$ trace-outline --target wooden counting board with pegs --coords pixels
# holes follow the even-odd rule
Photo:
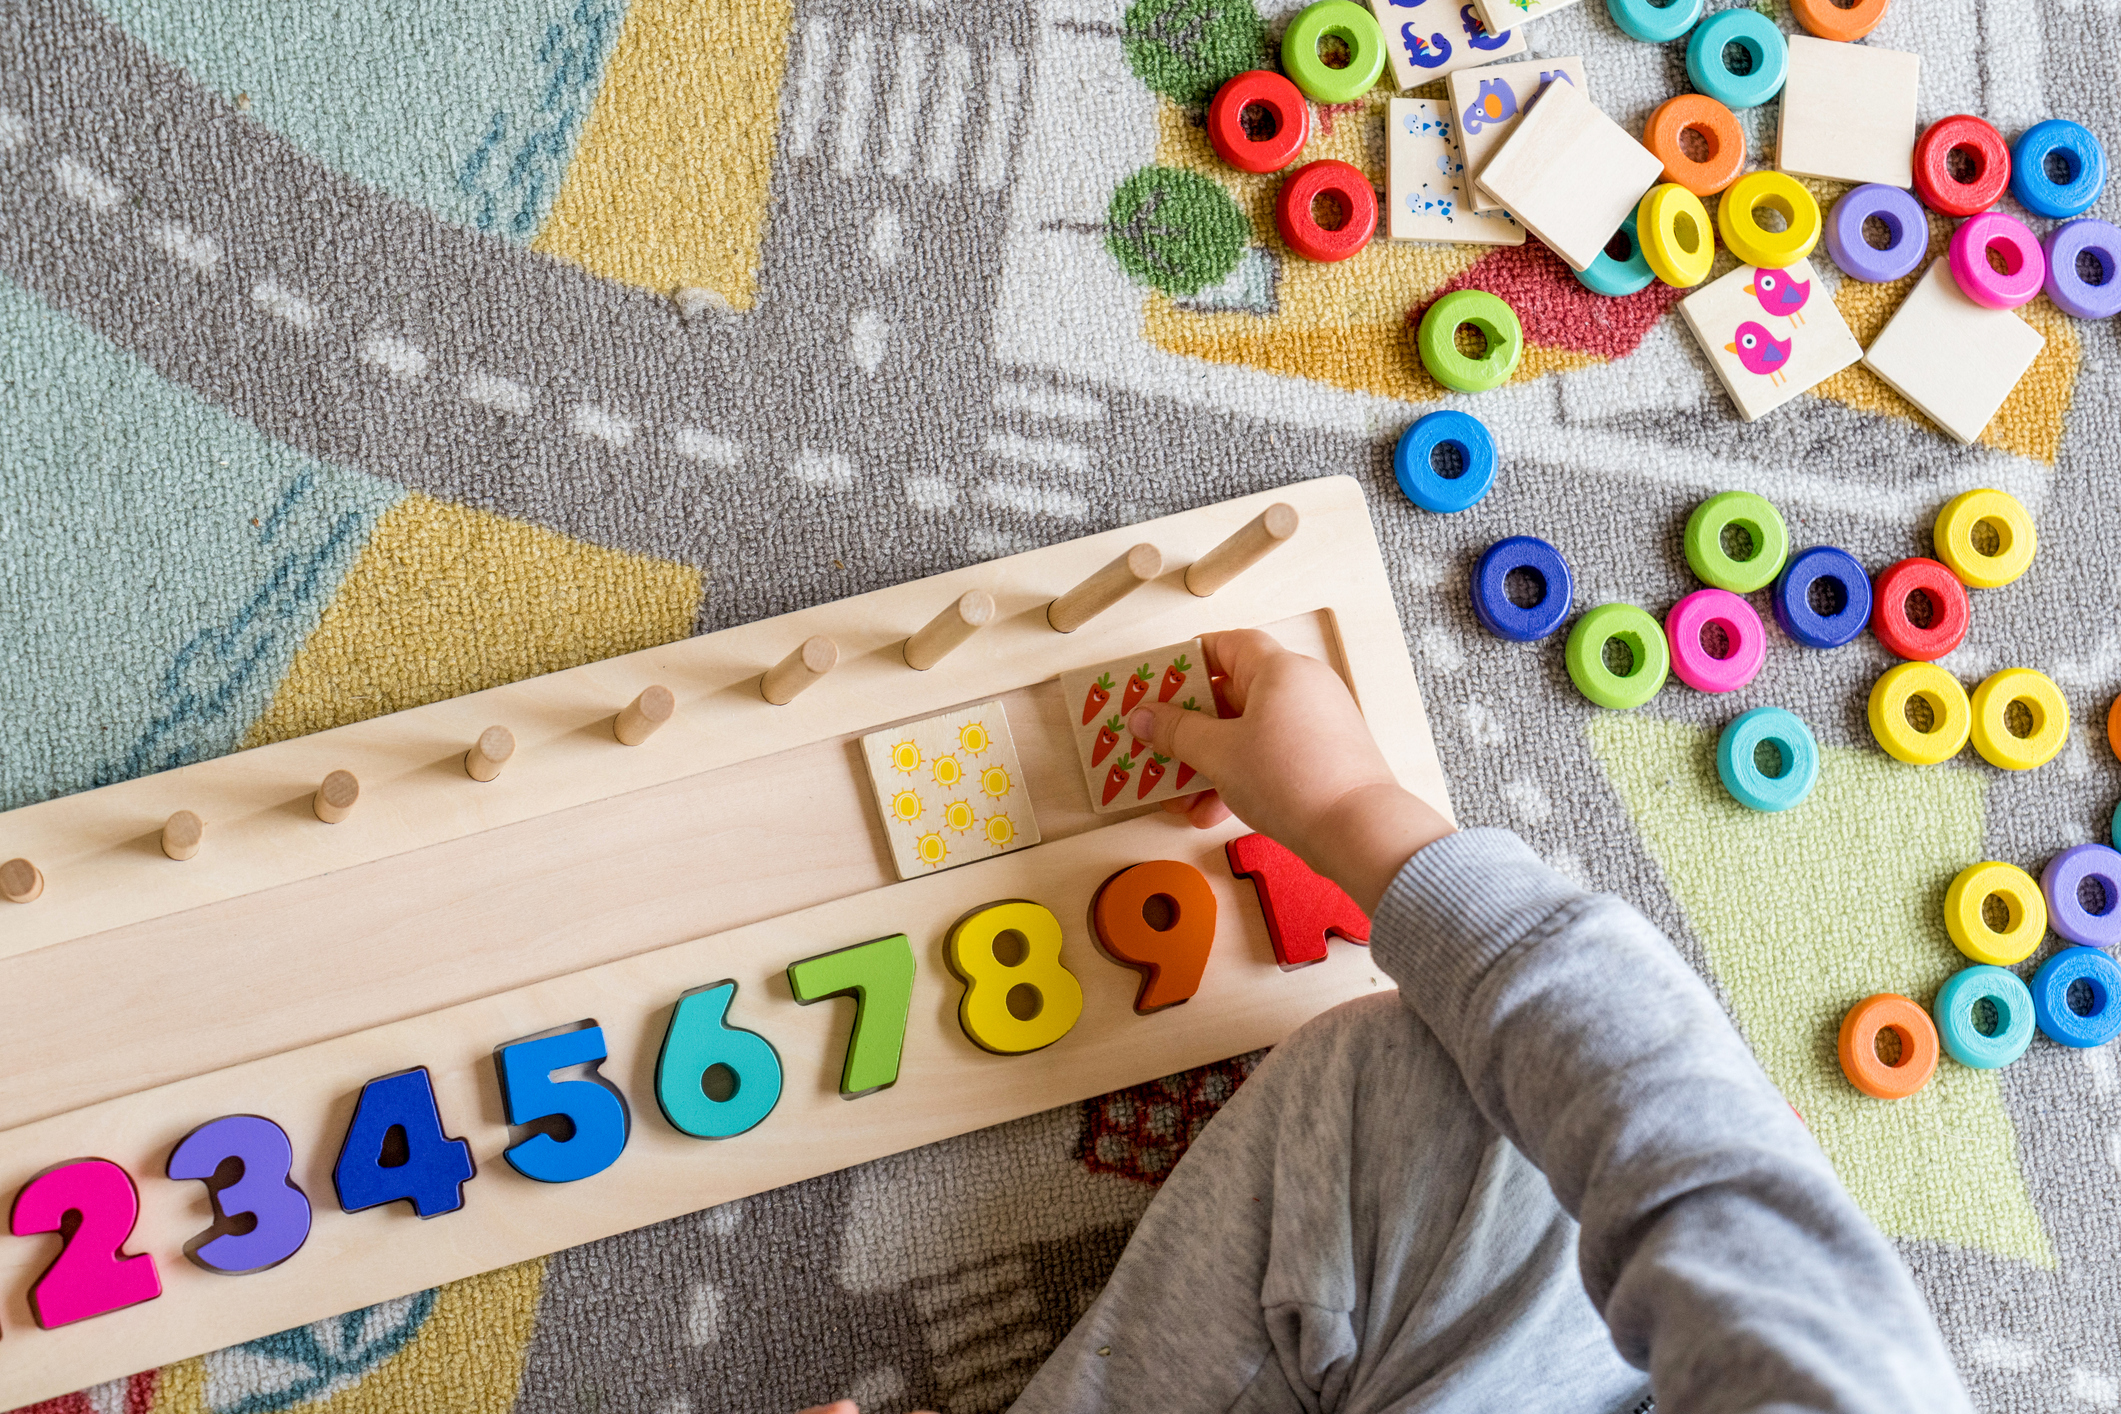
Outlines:
[[[1447,797],[1362,489],[1331,477],[1,814],[0,860],[29,859],[44,886],[29,902],[1,901],[0,1186],[15,1219],[0,1241],[0,1406],[8,1408],[1267,1045],[1325,1008],[1389,985],[1360,946],[1336,942],[1316,965],[1282,969],[1254,879],[1234,876],[1224,849],[1243,827],[1197,831],[1153,806],[1100,815],[1085,789],[1059,675],[1221,629],[1259,626],[1344,674],[1401,781],[1443,807]],[[865,733],[992,701],[1005,708],[1042,842],[900,882],[860,750]],[[1101,572],[1109,577],[1053,627],[1049,605]],[[905,641],[942,618],[947,628],[910,668]],[[383,1136],[403,1133],[406,1162],[383,1163]],[[1213,576],[1186,571],[1235,536]],[[1160,923],[1147,900],[1184,900]]]

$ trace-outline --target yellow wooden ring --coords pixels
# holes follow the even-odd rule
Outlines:
[[[1666,182],[1653,187],[1642,199],[1637,210],[1637,240],[1644,259],[1659,280],[1674,288],[1690,288],[1704,281],[1714,262],[1715,241],[1708,211],[1698,195],[1678,183]]]
[[[2009,770],[2028,770],[2044,764],[2057,754],[2067,739],[2070,718],[2067,702],[2053,682],[2042,673],[2022,667],[2001,670],[1981,682],[1971,695],[1971,737],[1978,754],[1992,765]],[[2022,739],[2010,732],[2006,724],[2006,712],[2013,702],[2023,702],[2029,709],[2033,724],[2032,732]]]
[[[1932,531],[1937,556],[1970,588],[1999,588],[2021,576],[2029,566],[2037,548],[2037,535],[2031,516],[2016,498],[1995,489],[1974,489],[1955,497],[1939,512]],[[1976,526],[1985,522],[1994,531],[2000,546],[1993,555],[1976,550],[1972,536]]]
[[[1874,736],[1883,750],[1898,760],[1919,765],[1937,764],[1958,753],[1967,743],[1973,714],[1964,688],[1949,672],[1929,662],[1907,662],[1890,669],[1877,680],[1868,699],[1868,720]],[[1918,695],[1926,700],[1935,721],[1928,733],[1918,731],[1904,714],[1909,700]]]
[[[1742,176],[1719,195],[1717,226],[1723,242],[1742,263],[1764,269],[1786,269],[1810,254],[1821,236],[1823,223],[1816,199],[1801,182],[1779,171],[1760,170]],[[1783,232],[1770,232],[1757,221],[1754,210],[1764,206],[1779,212],[1787,225]]]
[[[2025,871],[2007,863],[1992,861],[1975,864],[1960,872],[1948,887],[1945,899],[1945,928],[1952,942],[1965,956],[1979,963],[2007,968],[2025,959],[2040,946],[2047,930],[2048,914],[2041,888]],[[1989,927],[1983,916],[1983,905],[1991,894],[2001,899],[2008,915],[2007,926],[2001,933]]]

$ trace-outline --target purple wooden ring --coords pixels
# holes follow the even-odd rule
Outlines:
[[[2079,319],[2099,319],[2121,314],[2121,230],[2106,222],[2094,219],[2077,219],[2055,228],[2045,240],[2047,271],[2045,289],[2051,301],[2066,314]],[[2079,257],[2089,251],[2104,269],[2103,283],[2095,285],[2084,282],[2077,269]]]
[[[2047,274],[2047,259],[2038,241],[2023,223],[2000,212],[1988,211],[1969,217],[1954,232],[1947,251],[1951,272],[1961,291],[1974,302],[1995,309],[2016,309],[2040,294]],[[1992,247],[2004,249],[2008,272],[1996,272],[1987,258]]]
[[[1929,231],[1926,214],[1917,199],[1905,189],[1878,183],[1856,186],[1835,202],[1826,224],[1825,239],[1834,263],[1852,278],[1881,284],[1901,278],[1916,270],[1927,254]],[[1891,244],[1884,250],[1875,249],[1864,239],[1863,226],[1869,217],[1878,216],[1890,232]]]
[[[2051,859],[2039,879],[2047,903],[2051,930],[2071,944],[2109,949],[2121,943],[2121,853],[2094,842],[2072,847]],[[2096,880],[2104,896],[2104,908],[2096,912],[2086,909],[2079,897],[2080,886],[2087,880]]]

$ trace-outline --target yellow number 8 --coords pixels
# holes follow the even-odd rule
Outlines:
[[[963,918],[950,931],[945,953],[952,969],[967,985],[958,1010],[961,1027],[974,1043],[997,1054],[1021,1054],[1053,1044],[1074,1027],[1082,1013],[1083,995],[1079,982],[1061,962],[1062,929],[1053,912],[1036,903],[1018,900],[987,905]],[[1021,955],[1005,962],[1004,949]]]

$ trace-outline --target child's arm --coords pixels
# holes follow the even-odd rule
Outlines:
[[[1952,1414],[1971,1409],[1927,1308],[1892,1248],[1850,1200],[1804,1126],[1767,1079],[1706,988],[1653,926],[1620,900],[1574,889],[1507,831],[1459,833],[1394,781],[1338,676],[1254,631],[1204,639],[1209,662],[1229,675],[1227,696],[1244,715],[1220,722],[1164,705],[1136,712],[1129,726],[1217,782],[1216,794],[1180,805],[1205,825],[1231,810],[1337,881],[1374,916],[1373,954],[1453,1057],[1481,1111],[1545,1172],[1562,1206],[1581,1222],[1580,1263],[1586,1287],[1626,1359],[1650,1371],[1661,1404],[1693,1414],[1764,1409],[1859,1411],[1904,1408]]]

